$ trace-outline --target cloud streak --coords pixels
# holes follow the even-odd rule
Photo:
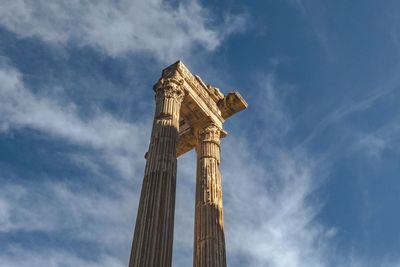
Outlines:
[[[379,129],[373,132],[357,134],[356,140],[353,144],[352,149],[353,152],[361,151],[365,151],[372,159],[380,159],[382,154],[386,151],[391,150],[397,151],[400,146],[400,140],[399,136],[400,130],[400,118],[396,117],[388,123],[384,125]]]
[[[70,44],[82,46],[89,46],[104,52],[108,55],[113,57],[126,55],[130,53],[147,53],[164,62],[170,62],[192,53],[198,46],[207,51],[215,50],[227,36],[244,29],[246,19],[244,15],[227,14],[222,21],[211,21],[211,11],[201,6],[197,0],[192,0],[181,2],[174,6],[165,1],[159,0],[144,1],[140,0],[128,1],[129,0],[111,1],[104,0],[98,1],[54,1],[50,3],[43,0],[33,2],[24,0],[8,0],[3,3],[3,7],[0,12],[0,24],[4,27],[22,37],[36,37],[46,42],[65,45]]]
[[[22,179],[14,179],[12,172],[8,175],[4,170],[0,176],[3,185],[0,191],[0,235],[5,236],[25,233],[31,235],[41,235],[49,237],[48,243],[29,248],[22,243],[11,241],[1,244],[0,261],[7,266],[39,266],[124,266],[124,262],[128,257],[137,198],[139,190],[139,180],[126,182],[134,177],[138,177],[138,170],[142,171],[143,155],[147,141],[148,132],[143,130],[142,122],[130,123],[116,119],[109,113],[99,112],[93,116],[82,117],[79,112],[79,107],[65,99],[58,99],[32,92],[23,81],[23,77],[18,70],[4,63],[0,69],[0,103],[0,115],[1,135],[27,129],[34,130],[51,139],[62,141],[87,149],[83,151],[77,150],[65,155],[65,160],[73,162],[78,166],[86,168],[89,174],[80,174],[82,177],[69,177],[71,174],[61,174],[57,177],[40,178],[41,174],[36,174],[37,177],[17,177]],[[61,242],[71,242],[78,246],[85,242],[96,251],[96,259],[88,259],[79,254],[79,250],[70,250],[66,247],[55,245]],[[96,188],[86,185],[85,179],[98,182]],[[105,169],[113,169],[117,172],[112,176],[104,172]]]
[[[245,133],[234,133],[223,142],[223,163],[224,195],[226,219],[228,257],[231,265],[288,267],[307,266],[328,266],[326,251],[334,231],[324,227],[314,220],[320,207],[309,200],[315,188],[315,168],[313,160],[305,151],[292,151],[276,141],[280,130],[252,145],[245,137]],[[114,177],[111,189],[105,194],[88,189],[75,190],[78,185],[63,178],[57,182],[41,182],[28,189],[27,185],[8,184],[3,187],[0,202],[2,209],[0,220],[0,231],[7,233],[24,231],[45,233],[53,236],[62,232],[77,242],[86,241],[101,251],[97,262],[86,261],[78,255],[73,255],[65,262],[70,266],[122,266],[129,252],[133,219],[139,188],[125,188],[126,183]],[[93,175],[103,175],[99,169],[99,163],[112,159],[109,167],[116,166],[115,162],[129,162],[135,166],[143,163],[142,154],[148,141],[148,132],[143,133],[139,130],[142,126],[116,120],[109,114],[103,113],[84,119],[79,116],[79,107],[63,99],[56,100],[30,91],[23,82],[21,74],[11,66],[3,66],[0,72],[0,82],[4,85],[0,91],[1,106],[0,111],[3,132],[19,129],[30,128],[52,137],[104,152],[97,155],[76,154],[71,157],[75,162],[88,167]],[[180,160],[176,218],[175,252],[174,261],[179,267],[191,264],[193,237],[193,204],[187,199],[193,199],[194,194],[195,160],[190,154]],[[261,84],[260,89],[266,93],[261,95],[265,114],[269,114],[274,125],[280,129],[287,129],[290,125],[290,119],[277,92],[278,83],[269,75]],[[52,250],[49,260],[45,260],[41,251],[26,254],[36,265],[58,266],[68,253],[62,248]],[[17,245],[10,244],[0,257],[12,266],[18,266],[19,261],[13,248],[25,250]],[[121,166],[120,177],[135,177],[137,183],[142,175]],[[254,145],[267,148],[261,160],[256,159],[251,152]],[[264,132],[267,125],[259,125]]]
[[[105,255],[101,255],[95,260],[86,260],[79,257],[73,254],[65,252],[65,253],[57,251],[51,249],[47,249],[44,251],[39,251],[25,250],[18,247],[14,247],[11,249],[6,250],[8,251],[3,251],[0,255],[2,262],[3,266],[12,267],[28,266],[26,265],[28,262],[30,267],[40,267],[45,266],[49,267],[70,266],[100,267],[117,267],[124,266],[121,261],[116,258]]]
[[[259,115],[268,118],[259,120],[260,138],[251,141],[244,137],[243,133],[234,133],[223,142],[223,162],[224,198],[225,204],[227,237],[231,266],[272,266],[276,267],[329,266],[331,260],[328,251],[332,244],[332,239],[335,235],[335,229],[327,227],[318,222],[316,218],[321,206],[312,196],[324,177],[318,177],[320,173],[315,160],[304,150],[292,150],[280,142],[281,135],[290,130],[292,122],[282,97],[294,88],[290,85],[279,83],[271,73],[260,78],[259,87],[259,96],[253,105],[264,112]],[[261,157],[255,155],[260,155],[255,148],[262,148]]]
[[[2,104],[0,107],[0,130],[6,132],[11,130],[29,128],[46,134],[55,138],[60,138],[68,141],[74,144],[83,145],[103,152],[105,161],[109,161],[109,164],[116,167],[124,177],[132,177],[136,167],[131,164],[132,158],[137,159],[144,157],[139,151],[145,151],[145,141],[149,131],[143,131],[143,126],[150,123],[142,121],[136,123],[128,123],[117,119],[108,113],[100,112],[91,117],[83,118],[79,114],[79,107],[72,102],[62,99],[53,99],[45,95],[40,95],[32,93],[23,82],[21,74],[15,69],[4,64],[0,69],[0,82],[2,85],[0,89],[0,101]]]
[[[141,170],[144,164],[143,153],[148,142],[149,134],[140,130],[148,126],[123,122],[104,112],[88,118],[79,117],[79,107],[64,99],[54,99],[48,96],[34,93],[24,84],[20,72],[5,64],[0,71],[0,101],[7,104],[0,106],[2,133],[29,128],[54,138],[93,149],[94,154],[77,153],[69,156],[71,160],[86,167],[94,177],[106,176],[101,170],[101,165],[108,162],[110,168],[118,168],[120,175],[115,177],[105,177],[107,186],[102,185],[100,190],[84,187],[77,181],[68,181],[68,177],[59,177],[53,182],[47,181],[30,184],[5,183],[0,191],[0,232],[4,234],[21,233],[42,233],[54,238],[60,235],[67,236],[70,241],[80,243],[85,242],[96,249],[96,260],[86,259],[77,250],[69,251],[64,247],[27,249],[18,243],[7,243],[0,254],[0,258],[8,267],[24,266],[22,262],[30,262],[31,266],[91,266],[95,267],[110,266],[125,266],[128,258],[135,213],[142,174],[119,166],[116,162],[131,164]],[[303,148],[290,149],[280,142],[281,134],[290,130],[292,123],[285,106],[282,92],[291,90],[291,86],[279,83],[271,74],[260,79],[258,102],[251,103],[267,116],[269,120],[259,120],[260,138],[249,141],[245,130],[234,131],[222,144],[222,167],[228,258],[230,266],[316,267],[337,266],[333,262],[343,261],[340,266],[359,266],[362,261],[356,257],[351,263],[344,255],[334,255],[336,229],[322,224],[316,219],[322,205],[314,197],[314,193],[322,179],[320,169],[323,162],[317,161]],[[193,237],[194,194],[195,159],[192,152],[179,160],[174,257],[174,266],[187,266],[191,264]],[[349,110],[343,110],[332,117],[337,120],[350,112],[362,111],[371,105],[372,101],[365,101]],[[135,177],[134,188],[128,186],[124,178]],[[254,152],[256,148],[264,148],[259,158]],[[269,127],[274,127],[278,131],[269,131]],[[1,180],[11,181],[1,176]]]

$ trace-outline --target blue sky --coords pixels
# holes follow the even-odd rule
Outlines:
[[[157,81],[163,68],[180,59],[195,73],[224,92],[239,90],[249,104],[249,108],[228,120],[224,125],[229,134],[222,142],[222,168],[228,264],[232,267],[400,267],[399,205],[400,201],[400,7],[399,1],[291,0],[240,1],[233,0],[205,1],[196,0],[178,1],[145,0],[97,1],[45,1],[3,0],[0,11],[0,266],[114,267],[127,266],[145,160],[154,109],[152,85]],[[192,265],[195,157],[193,151],[179,158],[173,267],[183,267]]]

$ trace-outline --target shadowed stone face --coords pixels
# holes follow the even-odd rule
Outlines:
[[[156,108],[149,150],[146,156],[146,165],[133,241],[129,267],[141,267],[145,266],[164,267],[170,267],[172,263],[173,228],[175,204],[177,157],[195,148],[197,153],[196,196],[194,251],[194,267],[225,267],[226,263],[221,177],[219,168],[220,160],[220,138],[225,137],[226,133],[222,127],[225,119],[246,108],[247,104],[237,91],[224,96],[219,89],[204,84],[200,77],[192,75],[182,62],[179,61],[163,70],[162,78],[153,86],[156,94]]]
[[[220,136],[221,130],[213,124],[209,124],[198,131],[198,142],[196,147],[197,157],[196,192],[195,215],[195,231],[194,254],[194,266],[226,266],[226,260],[222,196],[221,175],[219,168],[220,160]]]

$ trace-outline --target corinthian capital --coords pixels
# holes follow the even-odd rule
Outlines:
[[[161,78],[154,86],[154,90],[156,93],[156,97],[159,98],[159,97],[166,98],[171,98],[175,99],[179,101],[182,101],[184,96],[184,91],[185,93],[183,86],[184,81],[182,79],[170,78]]]
[[[199,141],[208,141],[213,142],[219,144],[222,130],[214,124],[210,124],[205,127],[198,130],[198,137]]]

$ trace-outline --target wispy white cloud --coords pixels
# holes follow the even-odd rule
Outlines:
[[[232,133],[223,143],[222,172],[224,188],[228,258],[232,266],[317,267],[331,266],[330,257],[347,257],[342,255],[333,255],[335,228],[321,224],[316,217],[322,205],[313,200],[313,194],[321,179],[316,161],[303,147],[293,150],[281,143],[279,136],[290,130],[292,122],[283,102],[281,93],[291,87],[277,82],[273,74],[261,78],[259,102],[250,104],[264,117],[258,121],[259,140],[247,140],[244,133]],[[244,16],[227,15],[223,23],[213,23],[210,19],[211,11],[201,6],[198,1],[187,1],[174,8],[163,1],[100,1],[96,2],[68,1],[41,1],[5,0],[0,11],[0,24],[22,37],[34,37],[53,44],[87,46],[96,48],[111,56],[146,52],[163,61],[170,61],[189,53],[199,46],[208,51],[215,50],[228,35],[243,29]],[[129,252],[139,187],[129,188],[116,177],[109,178],[112,195],[103,194],[94,190],[75,190],[73,182],[37,183],[32,187],[5,183],[0,190],[0,232],[37,231],[51,235],[57,232],[67,234],[74,240],[91,242],[95,247],[106,248],[110,254],[101,252],[95,261],[86,260],[61,248],[43,251],[27,249],[11,244],[0,255],[0,262],[8,267],[21,266],[88,266],[93,267],[112,266],[126,266]],[[80,107],[67,99],[58,99],[44,94],[31,92],[17,69],[3,65],[0,70],[0,134],[28,127],[53,138],[93,149],[93,154],[76,153],[68,155],[70,160],[90,171],[95,177],[102,176],[102,165],[109,165],[116,169],[121,177],[134,178],[136,184],[142,180],[143,154],[147,147],[151,125],[148,120],[131,123],[116,118],[109,113],[100,111],[92,116],[80,116]],[[193,235],[195,160],[191,153],[180,159],[177,196],[174,266],[191,266]],[[364,101],[335,110],[320,122],[306,140],[310,140],[326,128],[352,113],[368,109],[381,95],[374,95]],[[346,261],[341,266],[368,266],[364,260],[353,259],[351,263]],[[387,146],[382,135],[374,135],[378,147]],[[255,157],[254,150],[263,150],[262,158]],[[322,40],[325,32],[317,28]],[[292,0],[302,6],[304,1]]]
[[[260,111],[256,117],[261,124],[265,126],[269,126],[269,131],[266,131],[259,137],[264,138],[268,137],[271,138],[275,138],[278,136],[284,136],[288,131],[291,126],[291,120],[285,105],[284,100],[286,96],[293,92],[295,88],[293,85],[286,84],[277,82],[274,72],[266,75],[261,75],[257,77],[259,90],[257,92],[256,100],[253,104],[256,109]],[[264,132],[264,126],[259,128]],[[276,89],[278,83],[279,89],[279,90]],[[264,142],[268,142],[265,139]]]
[[[58,236],[63,235],[70,241],[88,243],[100,252],[96,261],[87,260],[63,247],[53,248],[46,254],[40,248],[28,249],[17,243],[4,244],[5,248],[0,254],[0,261],[8,266],[24,266],[17,255],[21,253],[25,255],[24,262],[29,262],[30,266],[94,266],[125,266],[128,259],[142,174],[145,161],[143,156],[148,144],[151,124],[147,121],[148,117],[141,117],[141,121],[135,123],[123,121],[104,111],[99,111],[93,115],[82,114],[80,107],[66,98],[59,98],[49,95],[33,91],[23,81],[23,76],[18,70],[7,64],[2,64],[0,70],[0,103],[0,116],[1,134],[6,134],[27,129],[35,130],[43,136],[62,142],[66,142],[79,147],[90,148],[65,154],[65,159],[88,172],[87,177],[91,182],[98,181],[98,187],[83,186],[77,177],[66,177],[61,172],[59,177],[50,177],[51,181],[34,177],[36,182],[25,179],[24,183],[14,181],[13,177],[0,177],[4,183],[0,191],[0,234],[27,233],[42,233],[61,242]],[[117,170],[116,174],[111,176],[103,172],[105,167]],[[177,238],[177,244],[183,243]],[[188,193],[179,189],[184,195]]]
[[[23,249],[17,246],[0,252],[0,256],[3,266],[12,267],[30,266],[31,267],[40,267],[44,266],[48,267],[71,266],[100,267],[117,267],[126,266],[117,258],[106,254],[100,255],[94,260],[84,259],[72,253],[58,251],[51,249],[47,249],[42,251],[38,251]]]
[[[273,74],[260,77],[259,91],[260,95],[253,104],[260,112],[260,116],[266,118],[258,120],[259,138],[249,141],[238,133],[232,133],[223,144],[223,158],[222,173],[224,184],[224,196],[226,217],[227,243],[231,258],[231,264],[241,266],[272,266],[277,267],[330,266],[330,256],[329,249],[333,244],[332,239],[335,235],[335,229],[331,227],[322,225],[316,218],[322,205],[312,197],[324,177],[319,177],[321,165],[316,166],[316,160],[304,150],[292,150],[280,141],[280,136],[285,134],[293,124],[285,103],[285,95],[291,93],[294,87],[277,81]],[[257,157],[259,148],[262,148],[262,157]]]
[[[205,8],[196,0],[183,1],[174,6],[165,1],[159,0],[144,1],[140,0],[102,1],[45,1],[7,0],[2,2],[2,8],[0,12],[0,24],[23,37],[37,37],[47,42],[62,44],[73,43],[80,46],[90,46],[100,50],[111,56],[118,56],[138,52],[151,54],[157,59],[170,62],[191,53],[198,47],[210,51],[218,47],[225,38],[234,33],[243,29],[245,24],[245,16],[241,15],[226,14],[223,21],[214,21],[212,11]]]
[[[362,149],[360,150],[365,150],[370,157],[374,158],[379,158],[383,150],[387,149],[390,142],[390,140],[382,138],[382,137],[372,134],[370,134],[363,137],[359,140],[358,140],[353,148],[357,150]]]
[[[327,248],[334,231],[318,223],[315,218],[320,207],[309,200],[317,182],[313,160],[306,152],[291,151],[275,140],[281,131],[276,131],[268,138],[260,138],[256,144],[249,143],[244,136],[234,133],[223,142],[223,170],[228,256],[233,265],[239,257],[245,257],[247,264],[242,266],[327,266]],[[51,234],[59,232],[68,233],[74,240],[86,240],[101,248],[111,245],[129,254],[134,211],[138,195],[138,189],[124,189],[124,184],[116,182],[112,190],[114,197],[91,191],[73,189],[74,183],[52,183],[36,184],[34,189],[12,184],[3,187],[0,202],[3,208],[0,219],[1,232],[26,231],[39,231]],[[56,103],[54,99],[32,93],[24,84],[18,71],[5,66],[0,73],[0,81],[5,85],[0,92],[0,97],[5,105],[1,107],[3,131],[29,127],[48,135],[81,145],[103,150],[114,159],[122,155],[129,163],[144,164],[141,152],[140,157],[131,151],[135,146],[139,151],[146,149],[140,144],[129,144],[130,136],[136,136],[139,142],[148,143],[148,133],[138,134],[137,126],[114,120],[111,115],[103,114],[85,120],[79,117],[76,106],[72,104]],[[178,253],[173,260],[179,266],[187,266],[191,260],[193,237],[193,204],[189,200],[194,197],[195,158],[190,154],[180,160],[176,217],[175,249]],[[260,124],[262,135],[270,122],[281,130],[290,127],[290,121],[277,89],[277,84],[273,76],[267,76],[261,83],[263,114],[268,114],[269,120]],[[86,165],[94,174],[99,173],[99,164],[84,155],[79,154],[71,157],[76,163]],[[103,266],[108,260],[105,255],[101,262],[91,263],[76,257],[66,262],[70,266]],[[256,159],[252,153],[254,145],[264,147],[268,151],[262,159]],[[66,252],[62,249],[54,252],[52,261],[55,267]],[[9,253],[0,256],[10,262],[9,266],[18,266],[18,260]],[[33,262],[48,263],[39,252],[30,254]],[[121,267],[124,260],[120,254],[113,265]],[[135,176],[140,181],[141,174]]]
[[[273,74],[260,78],[258,103],[250,103],[269,119],[259,120],[260,138],[256,140],[247,140],[245,132],[231,133],[223,143],[222,169],[226,226],[226,235],[229,263],[233,266],[314,267],[334,266],[332,257],[343,258],[341,266],[369,266],[357,257],[350,262],[345,255],[335,255],[335,240],[337,230],[332,226],[326,226],[318,221],[317,216],[322,204],[314,197],[314,192],[323,177],[319,177],[323,162],[317,161],[303,148],[293,150],[278,141],[280,135],[290,129],[292,122],[284,102],[282,91],[290,91],[293,87],[278,82]],[[139,192],[139,187],[127,187],[123,179],[108,178],[110,193],[103,193],[91,188],[77,188],[73,181],[66,182],[67,178],[52,182],[39,182],[29,185],[7,183],[0,190],[0,233],[25,232],[41,232],[51,236],[62,234],[77,242],[87,242],[100,251],[96,260],[88,260],[63,248],[53,248],[45,253],[39,248],[32,251],[11,242],[0,254],[0,260],[8,267],[23,266],[26,261],[32,266],[91,266],[95,267],[110,266],[125,266],[128,259]],[[5,104],[0,107],[0,115],[3,133],[23,128],[30,128],[59,139],[106,152],[93,155],[79,153],[68,156],[71,160],[88,168],[94,176],[101,176],[101,164],[111,160],[121,163],[121,177],[135,177],[135,184],[141,181],[142,173],[131,171],[125,164],[136,166],[144,163],[143,156],[149,137],[148,131],[141,132],[143,128],[150,127],[121,121],[104,112],[85,119],[79,116],[79,107],[68,101],[34,93],[24,84],[18,70],[4,65],[0,71],[0,101]],[[193,237],[195,159],[192,152],[179,160],[174,257],[174,266],[187,266],[191,264]],[[370,106],[370,101],[366,101],[350,110],[345,109],[333,116],[334,120],[354,111],[362,110]],[[261,157],[256,157],[254,151],[255,147],[264,149]],[[278,131],[268,131],[272,126]]]
[[[331,126],[336,124],[342,121],[347,117],[352,114],[365,111],[372,107],[377,101],[383,98],[389,94],[394,88],[389,88],[384,90],[377,90],[373,91],[365,97],[363,96],[361,99],[349,101],[346,103],[339,105],[335,107],[325,116],[318,122],[314,128],[303,141],[302,144],[303,145],[313,140],[317,136],[324,130]]]
[[[352,152],[359,152],[360,150],[366,152],[367,155],[374,159],[379,159],[384,151],[392,150],[398,150],[400,147],[400,122],[399,118],[396,118],[383,125],[382,127],[375,131],[367,133],[360,133],[356,134],[355,142],[353,144],[351,148]]]
[[[227,163],[223,169],[226,209],[228,246],[232,255],[241,255],[246,258],[247,266],[329,266],[329,259],[327,249],[331,244],[330,239],[335,233],[334,228],[326,228],[315,220],[321,206],[309,200],[319,182],[316,178],[315,168],[311,159],[306,155],[297,154],[282,147],[278,148],[272,143],[264,143],[265,149],[271,149],[275,153],[270,163],[259,162],[250,151],[245,148],[250,145],[245,141],[236,139],[226,143],[223,147],[228,150],[224,155],[224,159]]]
[[[147,121],[141,121],[134,123],[130,123],[117,119],[108,113],[100,112],[86,119],[79,115],[79,107],[72,102],[62,99],[54,99],[45,95],[35,94],[26,87],[18,70],[7,65],[3,65],[0,69],[0,101],[2,104],[0,107],[0,128],[3,132],[15,129],[28,128],[42,132],[50,136],[63,139],[75,144],[84,145],[88,147],[102,151],[104,162],[108,162],[110,166],[115,166],[120,173],[125,177],[132,177],[137,166],[132,165],[132,158],[137,159],[142,159],[147,142],[146,140],[149,132],[143,125],[151,124]]]
[[[316,166],[316,162],[306,151],[292,150],[279,141],[280,135],[291,127],[292,123],[284,102],[283,96],[292,90],[292,86],[279,83],[274,76],[274,74],[259,77],[259,94],[256,102],[249,103],[260,112],[260,116],[268,119],[258,120],[259,138],[252,140],[247,140],[245,130],[231,133],[222,142],[222,172],[225,215],[226,242],[228,251],[228,262],[230,266],[267,266],[280,267],[331,266],[336,231],[334,227],[325,226],[316,219],[322,205],[313,196],[324,177],[319,177],[321,165]],[[177,209],[176,234],[177,241],[174,248],[178,254],[174,257],[175,266],[187,266],[191,264],[191,256],[193,245],[193,230],[195,163],[192,153],[179,160]],[[264,150],[260,158],[256,152],[261,146]],[[275,131],[270,128],[279,129]]]
[[[68,232],[68,240],[74,240],[90,242],[101,248],[111,248],[116,247],[128,251],[127,245],[130,241],[129,234],[132,230],[133,210],[136,205],[136,199],[137,189],[121,187],[121,183],[110,184],[111,192],[99,192],[86,188],[77,188],[78,186],[70,183],[57,181],[59,182],[39,182],[27,185],[18,185],[10,183],[4,184],[1,190],[0,203],[2,210],[0,217],[0,232],[4,233],[17,232],[41,232],[56,236]],[[113,231],[115,226],[120,231]]]

